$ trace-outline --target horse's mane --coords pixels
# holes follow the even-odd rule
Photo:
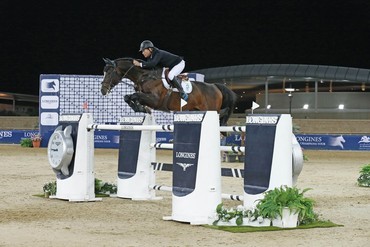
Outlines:
[[[162,69],[164,68],[157,66],[155,68],[151,69],[144,69],[140,68],[142,75],[149,76],[155,76],[157,78],[158,76],[158,79],[161,78]],[[145,60],[139,59],[128,57],[121,57],[123,58],[118,58],[114,60],[115,62],[124,61],[131,61],[136,60],[140,62],[142,62]]]
[[[119,61],[123,60],[132,61],[134,60],[134,58],[128,57],[124,57],[122,58],[118,58],[113,61]],[[139,60],[138,58],[137,60]]]
[[[122,60],[125,61],[129,61],[133,62],[131,61],[136,60],[140,62],[145,62],[145,60],[136,58],[126,57],[121,57],[123,58],[118,58],[113,61],[117,61],[115,62],[120,61]],[[157,66],[153,69],[155,70],[159,69],[162,70],[162,67],[158,66]]]

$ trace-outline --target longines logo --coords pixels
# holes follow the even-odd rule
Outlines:
[[[178,165],[182,167],[184,172],[185,171],[186,171],[187,168],[192,166],[195,164],[187,163],[175,163]]]
[[[174,117],[174,121],[177,122],[201,122],[203,120],[204,114],[175,114]]]
[[[122,117],[120,120],[121,123],[136,123],[140,124],[143,123],[144,119],[144,117]]]
[[[41,108],[44,109],[57,109],[59,105],[59,97],[55,96],[42,96],[41,99]]]
[[[246,121],[249,124],[277,124],[279,117],[277,116],[268,116],[270,117],[264,116],[247,116]]]
[[[297,139],[300,142],[321,142],[323,141],[321,136],[314,137],[310,136],[298,136]]]
[[[176,158],[186,158],[195,159],[196,157],[196,153],[182,152],[176,152]]]
[[[12,131],[0,131],[0,139],[4,138],[8,138],[12,137]]]
[[[62,115],[59,117],[59,121],[62,122],[78,122],[80,119],[81,115],[77,114],[75,115]]]

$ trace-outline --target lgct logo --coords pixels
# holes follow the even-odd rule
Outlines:
[[[59,90],[59,80],[57,79],[42,79],[41,82],[41,86],[42,92],[58,92]]]
[[[51,88],[55,90],[56,85],[55,82],[55,81],[51,81],[53,82],[48,82],[46,85],[46,87],[51,89]]]

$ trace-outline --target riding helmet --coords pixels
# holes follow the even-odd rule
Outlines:
[[[145,40],[141,43],[139,52],[141,52],[145,49],[149,48],[153,48],[154,46],[154,44],[149,40]]]

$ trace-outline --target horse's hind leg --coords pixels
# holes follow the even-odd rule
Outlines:
[[[219,115],[220,126],[226,126],[227,122],[229,118],[228,111],[229,113],[229,108],[227,107],[228,108],[224,108],[220,110]]]

